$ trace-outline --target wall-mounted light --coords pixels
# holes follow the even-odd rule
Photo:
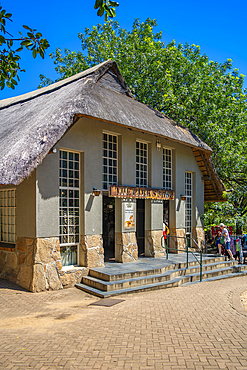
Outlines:
[[[180,200],[186,200],[186,196],[184,195],[180,195]]]
[[[101,192],[101,190],[94,188],[93,189],[93,196],[99,196]]]
[[[48,153],[48,154],[52,154],[57,152],[57,150],[58,149],[55,148],[51,149]]]
[[[157,140],[156,143],[157,151],[160,151],[161,147],[161,144],[159,140]]]

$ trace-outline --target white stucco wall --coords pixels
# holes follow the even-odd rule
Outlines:
[[[118,168],[119,174],[119,185],[135,186],[135,156],[136,140],[141,140],[148,143],[149,157],[148,167],[149,171],[149,187],[163,188],[163,150],[158,151],[156,147],[158,137],[112,124],[86,118],[81,118],[64,136],[55,147],[58,152],[48,155],[34,173],[35,187],[30,194],[36,194],[36,203],[35,210],[30,206],[32,216],[36,212],[36,222],[30,233],[36,233],[36,237],[50,237],[59,236],[59,149],[66,149],[81,153],[81,234],[94,235],[102,234],[102,194],[98,197],[92,197],[93,187],[102,190],[102,131],[110,132],[118,135],[119,149]],[[202,175],[191,148],[165,139],[159,138],[162,146],[172,149],[172,162],[173,168],[172,187],[175,192],[176,200],[170,202],[170,227],[184,228],[184,201],[180,201],[180,196],[185,190],[185,171],[193,172],[194,215],[193,226],[201,227],[200,215],[204,209],[204,185],[201,179]],[[146,216],[145,223],[147,229],[157,230],[162,229],[162,220],[163,204],[146,200]],[[23,194],[26,194],[24,188],[28,188],[31,183],[29,179],[24,181],[22,187]],[[28,205],[20,202],[21,208],[27,212]],[[120,225],[116,219],[116,231],[121,229]],[[27,224],[24,229],[29,230]],[[23,220],[20,225],[26,224]],[[17,211],[21,213],[22,209]],[[122,208],[118,205],[118,209]]]

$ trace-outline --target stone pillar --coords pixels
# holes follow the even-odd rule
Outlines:
[[[145,256],[157,258],[158,257],[163,257],[164,255],[164,250],[161,245],[161,239],[163,234],[163,230],[146,230],[145,233]]]
[[[135,199],[124,199],[116,198],[115,201],[115,258],[116,262],[121,262],[121,263],[137,261],[138,257],[138,248],[136,238],[136,203]],[[126,204],[132,205],[128,214]]]
[[[163,200],[152,200],[150,199],[145,201],[145,256],[150,257],[155,257],[153,258],[164,256],[164,252],[161,243],[161,238],[163,234]]]
[[[202,244],[203,246],[205,242],[205,236],[204,229],[201,227],[193,227],[192,230],[192,235],[193,239],[197,242],[199,248],[201,248]]]
[[[103,240],[101,235],[82,235],[81,238],[80,246],[81,264],[89,268],[104,266],[104,255]]]
[[[134,232],[116,232],[115,235],[115,258],[116,262],[122,262],[120,263],[131,262],[136,261],[138,258],[138,248],[136,240],[136,233]]]
[[[31,289],[31,291],[38,292],[46,290],[57,290],[63,288],[60,278],[59,274],[59,270],[62,270],[62,266],[61,259],[59,238],[37,238],[36,242],[36,246],[34,254],[33,279]]]
[[[171,248],[171,250],[169,250],[169,253],[177,253],[175,254],[181,253],[184,251],[186,251],[186,242],[185,235],[186,237],[185,229],[183,228],[179,229],[173,228],[171,230],[170,228],[169,241],[169,248]]]

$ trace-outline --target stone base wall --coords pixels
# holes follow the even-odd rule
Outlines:
[[[163,230],[146,230],[145,233],[145,256],[150,257],[163,257],[164,255],[164,250],[162,247],[161,243],[161,239],[163,234]]]
[[[0,277],[9,281],[17,284],[28,290],[32,291],[33,272],[34,258],[34,252],[36,248],[36,238],[18,238],[14,249],[5,248],[1,248],[0,253]]]
[[[186,251],[186,248],[185,229],[180,229],[172,228],[171,230],[170,228],[169,241],[169,248],[171,248],[171,250],[169,250],[169,253],[174,253],[178,254],[179,253],[183,253],[183,250]]]
[[[77,283],[81,281],[82,276],[88,274],[88,269],[84,267],[79,267],[69,268],[63,267],[61,263],[60,246],[58,238],[18,238],[15,246],[12,250],[8,249],[0,250],[0,277],[15,283],[32,292],[39,292],[47,290],[56,290],[74,286]]]
[[[81,236],[80,247],[80,251],[81,259],[80,264],[86,267],[91,268],[97,267],[104,266],[104,256],[103,239],[101,235],[83,235]]]
[[[205,240],[205,236],[204,229],[202,227],[198,227],[198,228],[193,227],[192,230],[192,236],[195,240],[197,243],[200,249],[203,245],[204,247]]]
[[[138,257],[138,249],[135,232],[125,232],[127,233],[116,232],[115,235],[115,258],[116,262],[120,262],[123,263],[137,261]]]

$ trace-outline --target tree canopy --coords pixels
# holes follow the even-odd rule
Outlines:
[[[162,32],[155,33],[153,29],[157,26],[155,20],[148,19],[144,22],[135,19],[131,32],[121,28],[118,22],[112,21],[92,27],[92,29],[86,28],[84,33],[79,33],[78,37],[81,41],[81,51],[71,51],[67,49],[63,52],[59,48],[50,55],[54,62],[58,76],[58,80],[71,76],[108,59],[116,61],[127,84],[138,101],[145,103],[164,113],[180,124],[187,127],[213,148],[213,161],[219,175],[227,188],[232,190],[229,196],[229,200],[234,210],[234,216],[240,224],[246,220],[247,212],[247,115],[246,104],[247,92],[243,87],[244,77],[238,70],[232,68],[232,59],[227,59],[223,64],[208,59],[208,55],[202,54],[199,45],[177,44],[173,41],[166,44],[162,41]],[[232,218],[232,208],[225,204],[221,206],[221,214],[225,222],[230,222]],[[41,75],[41,87],[51,83],[50,79]]]
[[[12,22],[12,14],[7,12],[0,5],[0,84],[1,90],[6,86],[10,88],[14,89],[17,84],[17,79],[19,82],[19,72],[25,71],[23,68],[22,70],[19,63],[20,57],[20,52],[25,48],[32,51],[33,59],[38,53],[43,59],[45,51],[49,46],[47,39],[42,38],[42,34],[35,29],[32,29],[24,24],[23,27],[26,35],[24,35],[19,31],[20,36],[18,38],[14,38],[6,29],[6,22]],[[15,44],[18,47],[14,47]]]
[[[115,8],[119,6],[119,3],[111,0],[96,0],[95,3],[94,8],[97,9],[98,9],[97,14],[100,17],[105,14],[105,21],[107,21],[109,16],[111,18],[112,18],[116,16]]]

